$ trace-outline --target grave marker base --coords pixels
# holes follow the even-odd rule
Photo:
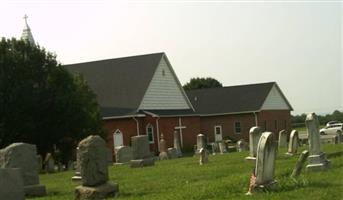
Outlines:
[[[86,200],[105,199],[108,197],[114,196],[119,190],[119,188],[118,184],[114,183],[106,183],[101,185],[92,187],[86,186],[79,186],[75,188],[75,200]]]
[[[24,191],[26,196],[39,197],[44,196],[48,193],[46,193],[46,189],[44,185],[40,185],[36,184],[38,185],[30,185],[24,186]]]
[[[137,168],[141,167],[150,166],[154,165],[154,158],[148,158],[144,159],[132,160],[130,162],[130,167],[133,168]]]
[[[276,189],[277,187],[277,181],[273,180],[275,181],[272,181],[267,183],[256,185],[255,184],[254,191],[259,192],[271,191]]]
[[[321,155],[310,155],[308,158],[308,163],[310,163],[306,166],[306,170],[309,171],[319,171],[328,169],[330,165],[330,161],[326,159],[326,154],[324,153],[319,154]]]

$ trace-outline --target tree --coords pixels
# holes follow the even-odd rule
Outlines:
[[[205,78],[201,78],[197,77],[198,78],[191,78],[190,82],[187,83],[183,86],[184,90],[191,90],[195,89],[210,88],[223,87],[221,83],[217,80],[213,78],[209,77]]]
[[[0,42],[0,148],[14,142],[24,142],[38,145],[38,151],[43,155],[48,151],[51,152],[54,145],[63,147],[67,144],[63,141],[73,141],[72,147],[75,147],[76,142],[92,133],[103,134],[101,127],[101,119],[98,105],[94,94],[80,75],[74,75],[70,73],[56,61],[56,56],[48,52],[43,48],[28,43],[20,40],[2,38]]]

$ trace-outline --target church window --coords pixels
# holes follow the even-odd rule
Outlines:
[[[235,133],[237,133],[237,134],[241,133],[241,122],[238,122],[238,121],[234,123]]]
[[[148,124],[146,127],[146,132],[148,136],[149,142],[150,143],[154,143],[154,140],[153,127],[151,124]]]

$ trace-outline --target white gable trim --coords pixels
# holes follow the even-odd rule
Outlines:
[[[281,91],[276,84],[274,84],[264,102],[260,110],[292,110],[292,108],[285,97],[284,96]]]
[[[169,109],[192,109],[194,112],[194,109],[182,87],[172,67],[165,54],[164,54],[155,70],[154,74],[147,88],[138,108],[138,110]],[[162,86],[167,88],[171,82],[173,86],[168,88],[174,88],[176,83],[177,90],[174,89],[175,94],[179,95],[175,98],[178,98],[179,102],[175,102],[175,105],[173,105],[174,102],[167,103],[162,101],[167,101],[171,98],[166,98],[162,96],[160,101],[155,99],[161,96],[157,93],[159,89],[156,88],[157,85],[160,86],[159,84],[156,84],[156,81],[160,81],[165,82],[158,76],[161,76],[159,70],[163,67],[167,67],[166,71],[170,71],[165,75],[167,76],[169,75],[169,84],[166,80],[166,85]],[[159,93],[163,93],[163,91],[159,91]],[[161,74],[165,73],[163,71]]]

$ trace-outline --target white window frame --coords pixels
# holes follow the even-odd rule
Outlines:
[[[220,128],[220,134],[222,134],[222,125],[215,125],[214,128],[214,134],[216,135],[217,134],[216,129],[216,128]]]
[[[234,130],[235,134],[241,134],[242,130],[242,123],[239,121],[235,121],[234,124]],[[237,132],[236,129],[236,123],[239,123],[240,128],[239,126],[240,129],[240,132]]]
[[[146,134],[148,135],[149,143],[152,144],[154,143],[154,130],[153,126],[149,123],[146,127]],[[152,141],[150,141],[149,137],[149,133],[148,129],[151,128]]]

